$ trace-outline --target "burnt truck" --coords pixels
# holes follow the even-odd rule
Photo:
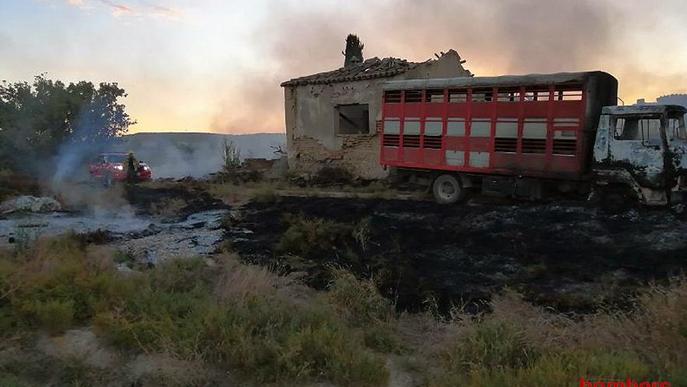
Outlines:
[[[618,81],[607,72],[590,72],[391,81],[384,83],[380,130],[380,163],[386,168],[391,168],[395,175],[416,182],[426,182],[438,203],[454,203],[463,199],[469,190],[477,190],[483,193],[519,197],[539,198],[551,191],[572,192],[612,202],[634,200],[647,205],[666,205],[680,199],[687,186],[687,133],[684,120],[686,109],[680,106],[651,104],[616,106]]]

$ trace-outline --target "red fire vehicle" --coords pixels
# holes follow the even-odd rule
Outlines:
[[[651,204],[664,204],[670,201],[671,191],[679,191],[683,186],[677,178],[685,173],[687,143],[684,138],[684,108],[669,105],[615,106],[617,98],[617,79],[603,71],[538,75],[435,79],[393,81],[385,83],[382,113],[380,162],[384,166],[396,169],[399,173],[431,181],[435,199],[442,204],[461,200],[468,189],[479,189],[483,192],[519,196],[539,197],[546,188],[584,191],[594,187],[604,187],[606,191],[629,192],[641,201]],[[626,123],[626,127],[636,129],[625,138],[618,136],[620,125]],[[650,136],[659,141],[650,144]]]
[[[110,153],[103,153],[97,156],[89,165],[89,172],[92,178],[100,180],[108,186],[117,181],[119,182],[127,180],[126,164],[128,159],[128,153],[120,153],[112,152]],[[152,172],[148,165],[142,162],[138,162],[138,169],[136,172],[137,181],[148,181],[152,179]]]

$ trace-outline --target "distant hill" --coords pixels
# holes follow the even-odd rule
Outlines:
[[[223,164],[223,154],[224,140],[233,141],[240,151],[242,158],[263,158],[272,159],[276,157],[273,147],[281,146],[284,150],[286,139],[285,134],[267,134],[269,133],[237,135],[209,133],[139,133],[124,136],[114,145],[113,150],[126,152],[133,151],[139,159],[149,164],[153,170],[155,177],[171,177],[175,178],[188,176],[201,177],[221,169]]]

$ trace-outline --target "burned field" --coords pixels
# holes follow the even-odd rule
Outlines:
[[[462,205],[442,206],[426,201],[269,196],[268,200],[256,200],[231,208],[209,192],[207,184],[195,181],[128,186],[116,195],[120,203],[113,200],[59,213],[10,216],[0,220],[0,234],[5,242],[21,233],[39,232],[49,236],[70,228],[90,243],[107,244],[126,253],[133,260],[149,265],[166,258],[214,254],[223,250],[235,251],[246,262],[265,266],[281,274],[295,273],[307,284],[318,289],[326,289],[330,285],[332,268],[345,268],[363,279],[372,278],[383,295],[395,302],[399,310],[417,311],[436,306],[445,311],[454,306],[463,306],[472,311],[480,310],[486,301],[506,287],[524,295],[527,300],[564,312],[590,312],[603,305],[628,307],[637,290],[653,281],[662,282],[683,272],[687,265],[684,259],[687,248],[687,218],[670,210],[631,209],[612,213],[582,201],[562,201],[538,203],[488,201],[476,199]]]
[[[373,278],[384,295],[395,301],[401,310],[420,310],[434,303],[445,310],[453,305],[463,305],[469,309],[477,309],[495,293],[507,287],[522,293],[529,301],[561,311],[590,312],[602,305],[626,306],[637,290],[652,281],[660,282],[683,271],[687,265],[684,259],[687,248],[687,223],[683,217],[666,210],[632,209],[618,213],[611,213],[577,202],[542,204],[475,204],[452,206],[441,206],[428,202],[282,197],[277,203],[250,203],[226,225],[226,238],[245,261],[269,266],[283,272],[301,272],[308,284],[320,289],[328,286],[330,267],[345,267],[360,276]]]
[[[182,220],[192,214],[203,211],[222,209],[229,208],[222,201],[212,196],[202,186],[189,182],[184,185],[171,185],[152,188],[147,186],[135,185],[127,186],[125,192],[125,197],[128,202],[135,206],[137,214],[152,215],[163,213],[169,214]]]
[[[663,284],[683,271],[687,221],[671,211],[628,210],[614,215],[583,202],[521,203],[470,202],[464,205],[442,206],[419,200],[343,199],[269,195],[259,191],[247,204],[228,200],[243,186],[214,187],[208,182],[184,181],[121,186],[101,191],[111,198],[77,210],[74,206],[61,212],[16,213],[0,218],[0,237],[6,240],[6,231],[36,230],[42,237],[8,246],[0,260],[5,289],[19,289],[0,303],[0,326],[9,327],[5,335],[25,335],[25,341],[10,340],[0,353],[0,381],[29,380],[44,386],[47,380],[75,381],[87,385],[104,385],[109,380],[128,385],[217,385],[307,385],[310,381],[334,385],[407,385],[455,386],[471,377],[463,364],[475,358],[479,372],[499,379],[504,371],[528,380],[550,370],[550,359],[568,359],[545,385],[564,385],[598,362],[597,354],[583,345],[611,352],[614,375],[633,368],[640,356],[615,355],[620,336],[627,353],[639,353],[654,362],[653,339],[670,350],[650,371],[676,373],[684,362],[684,336],[679,331],[685,284],[678,277],[672,287],[646,288],[651,280]],[[505,359],[496,365],[484,360],[484,348],[490,348]],[[39,372],[26,364],[52,364]],[[587,342],[590,335],[605,338],[603,343]],[[84,371],[72,376],[71,368],[80,366]],[[605,304],[609,309],[589,314]],[[672,322],[654,325],[656,319]]]

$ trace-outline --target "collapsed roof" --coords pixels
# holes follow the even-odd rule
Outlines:
[[[424,64],[428,64],[436,61],[445,55],[456,55],[460,63],[462,63],[458,54],[455,50],[450,50],[446,53],[442,53],[441,57],[437,55],[437,59],[430,59],[424,62],[410,62],[404,59],[390,57],[382,59],[376,57],[366,60],[360,64],[352,65],[334,70],[296,78],[286,81],[281,84],[282,87],[291,86],[295,86],[338,83],[383,78],[392,77],[406,72]]]

